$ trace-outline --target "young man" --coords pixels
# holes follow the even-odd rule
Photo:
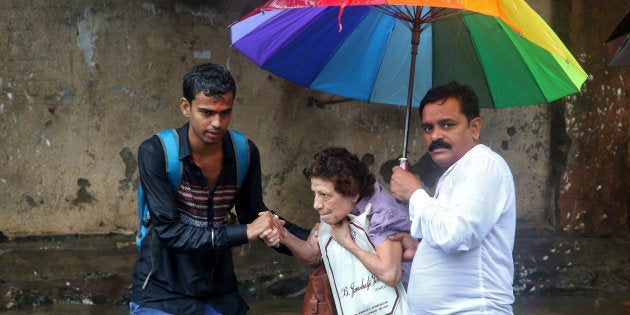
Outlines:
[[[248,308],[243,299],[239,296],[232,258],[231,247],[242,245],[258,238],[262,231],[279,228],[277,217],[267,210],[262,198],[261,171],[259,151],[253,142],[248,139],[249,153],[249,165],[242,185],[237,192],[237,162],[228,128],[232,117],[233,102],[236,91],[234,79],[227,70],[217,64],[204,64],[193,67],[183,78],[183,96],[180,100],[180,109],[189,122],[176,130],[179,140],[179,159],[182,164],[180,185],[175,192],[167,176],[164,149],[158,137],[154,136],[141,143],[138,152],[139,169],[141,182],[149,208],[150,227],[140,246],[140,256],[134,267],[130,308],[130,314],[218,314],[245,314]],[[285,226],[306,240],[309,232],[287,222]],[[239,225],[228,225],[229,211],[235,205]]]
[[[512,175],[507,163],[489,148],[478,143],[482,122],[479,116],[478,98],[470,87],[455,82],[429,90],[420,104],[420,114],[425,143],[434,162],[445,170],[437,185],[435,196],[430,198],[416,176],[398,167],[394,167],[390,187],[393,196],[402,201],[408,201],[411,221],[411,235],[422,240],[414,256],[408,289],[409,305],[412,314],[511,314],[514,298],[512,285],[514,268],[512,254],[515,230],[515,193]]]

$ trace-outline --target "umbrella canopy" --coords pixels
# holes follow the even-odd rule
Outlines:
[[[587,75],[549,26],[522,0],[467,1],[437,0],[400,0],[396,1],[374,0],[337,1],[325,0],[272,0],[262,5],[243,18],[231,25],[232,45],[264,69],[306,87],[369,102],[407,106],[402,157],[406,156],[409,114],[412,103],[417,105],[429,88],[455,80],[475,88],[482,107],[502,107],[545,103],[578,92]]]
[[[605,47],[607,53],[608,65],[609,67],[630,66],[630,13],[628,13],[618,24],[606,41]]]

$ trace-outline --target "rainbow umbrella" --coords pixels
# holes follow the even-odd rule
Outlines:
[[[523,0],[418,0],[414,1],[356,0],[335,1],[329,0],[272,0],[262,5],[230,26],[233,46],[264,69],[303,86],[317,90],[369,102],[407,106],[403,143],[402,160],[406,160],[410,111],[413,103],[417,105],[428,89],[455,80],[475,88],[483,107],[503,107],[547,103],[579,91],[587,75],[555,33]]]

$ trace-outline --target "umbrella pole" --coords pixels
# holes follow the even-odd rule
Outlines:
[[[411,109],[412,105],[415,70],[416,59],[421,31],[420,26],[420,17],[422,8],[415,7],[415,15],[413,23],[411,43],[412,44],[411,51],[411,60],[409,80],[405,122],[403,141],[403,147],[402,156],[399,163],[401,168],[408,170],[407,150]]]

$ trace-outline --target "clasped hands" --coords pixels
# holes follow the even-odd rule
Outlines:
[[[272,214],[274,218],[274,224],[273,224],[259,234],[258,238],[262,239],[267,246],[276,248],[280,246],[281,240],[289,233],[284,226],[286,222],[285,220],[281,219],[276,215]],[[264,212],[259,214],[259,216],[265,213]]]
[[[301,239],[287,230],[284,224],[286,223],[283,219],[278,219],[279,227],[265,230],[259,236],[267,246],[277,248],[281,244],[285,246],[290,250],[297,261],[305,265],[315,267],[321,264],[321,253],[319,249],[318,237],[319,227],[319,222],[315,224],[306,240]]]
[[[284,225],[285,221],[280,219],[276,214],[270,211],[265,211],[258,213],[258,217],[254,221],[247,225],[247,237],[251,242],[257,238],[265,239],[262,237],[268,235],[275,231],[277,233],[282,228],[285,232]],[[279,237],[275,237],[273,240],[277,241],[275,247],[279,247]],[[271,246],[266,239],[265,242],[268,246]]]

